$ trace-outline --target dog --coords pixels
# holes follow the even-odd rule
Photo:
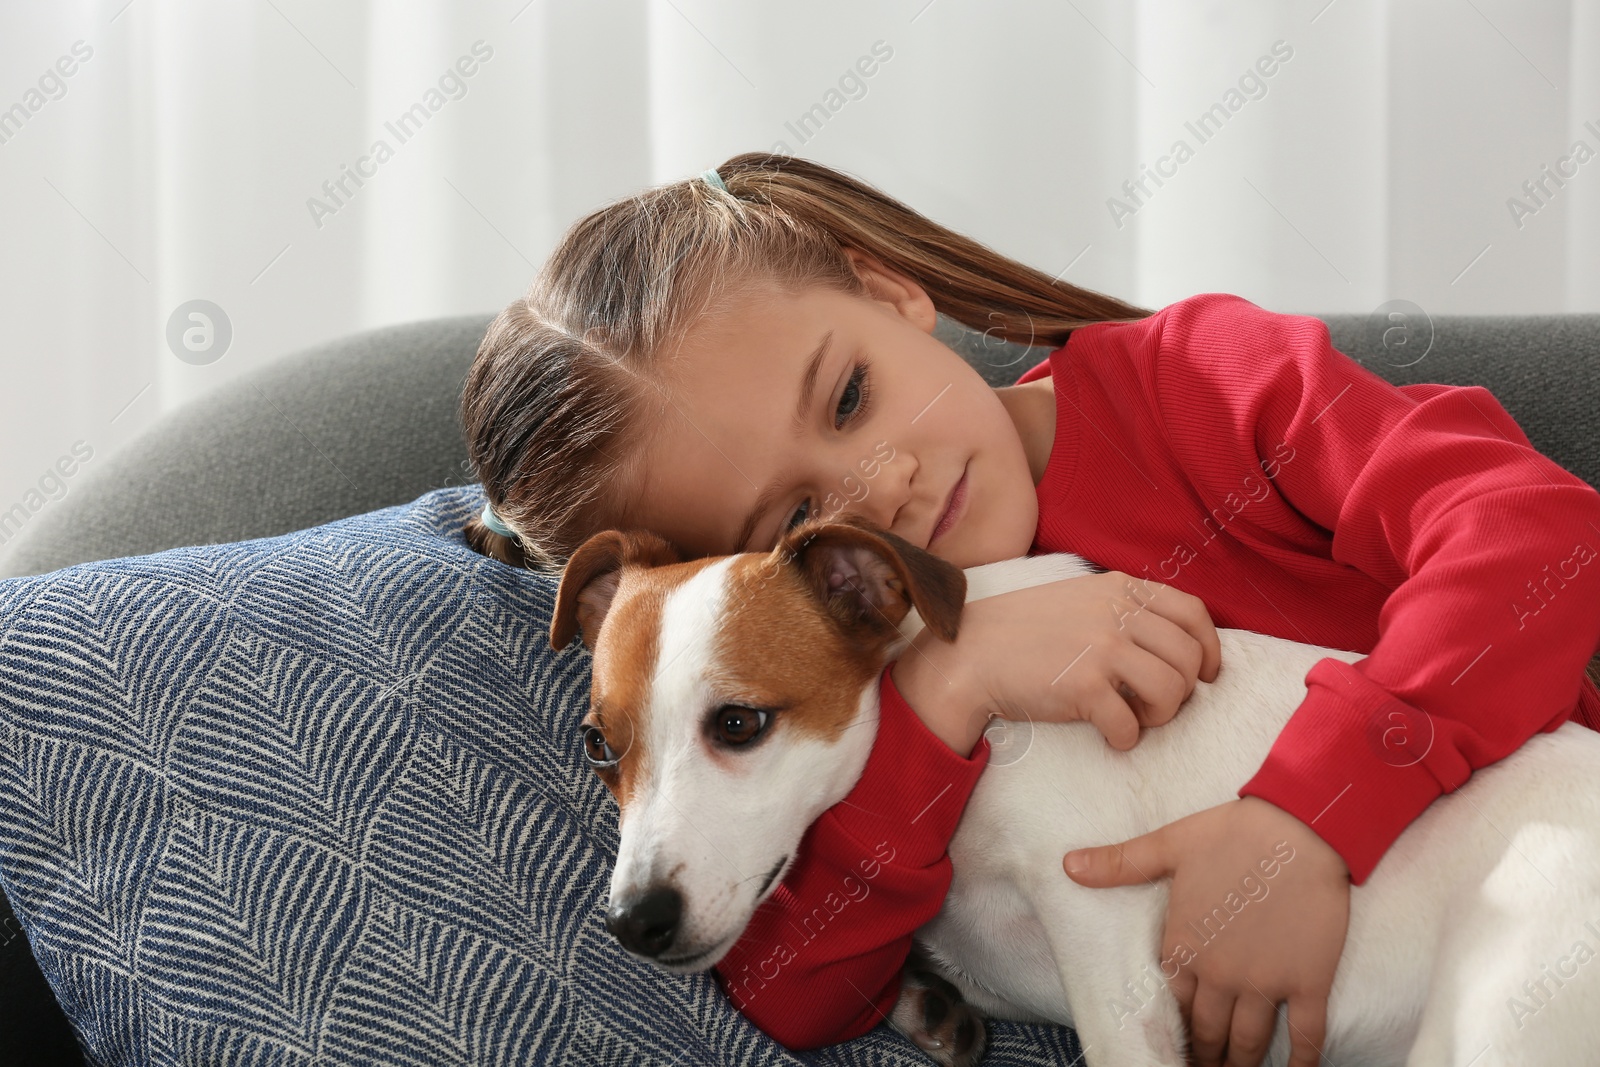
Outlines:
[[[648,531],[603,531],[582,544],[562,572],[549,639],[560,650],[578,634],[593,654],[591,706],[579,729],[587,758],[620,806],[620,846],[609,889],[607,925],[629,952],[679,974],[713,967],[788,870],[805,830],[858,780],[876,735],[879,675],[923,628],[954,641],[964,603],[1021,588],[1099,573],[1102,568],[1069,553],[1024,557],[963,570],[863,520],[815,518],[793,529],[772,552],[685,560],[673,545]],[[939,914],[919,929],[891,1023],[943,1066],[975,1063],[985,1051],[984,1016],[1074,1026],[1089,1066],[1185,1064],[1187,1040],[1178,1004],[1165,980],[1176,972],[1160,955],[1169,883],[1095,889],[1078,886],[1061,869],[1065,851],[1129,839],[1236,797],[1305,695],[1304,675],[1324,656],[1355,662],[1363,656],[1237,629],[1219,629],[1223,663],[1214,683],[1200,681],[1178,715],[1125,752],[1112,749],[1091,724],[993,720],[990,758],[949,845],[953,881]],[[1530,741],[1434,802],[1396,840],[1364,885],[1352,887],[1347,935],[1327,1006],[1324,1057],[1336,1065],[1580,1065],[1600,1057],[1600,735],[1572,722]],[[1244,894],[1212,913],[1218,925],[1266,891],[1292,848],[1243,873]],[[1286,1064],[1290,1039],[1283,1009],[1265,1062]]]

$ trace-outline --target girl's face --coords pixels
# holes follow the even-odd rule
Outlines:
[[[962,568],[1028,554],[1038,524],[1036,487],[1053,443],[1055,402],[1049,379],[1021,387],[993,390],[964,359],[932,336],[936,319],[933,305],[919,285],[866,255],[846,249],[872,296],[862,298],[819,288],[794,297],[773,292],[741,301],[730,312],[696,329],[664,363],[664,382],[638,480],[631,521],[672,541],[692,557],[772,550],[786,529],[814,516],[858,515]],[[934,540],[935,528],[965,474],[964,500],[953,523]]]

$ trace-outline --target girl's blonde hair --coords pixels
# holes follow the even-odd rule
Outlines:
[[[867,295],[842,247],[858,248],[922,285],[939,313],[1000,340],[1058,347],[1073,328],[1104,321],[1138,321],[1154,312],[1047,276],[940,225],[861,181],[812,161],[781,154],[743,153],[716,167],[726,192],[700,177],[668,183],[606,206],[575,223],[562,238],[524,297],[511,303],[490,323],[462,389],[460,412],[470,463],[499,519],[518,533],[516,540],[499,536],[474,516],[464,530],[472,549],[507,563],[557,574],[584,540],[607,528],[628,528],[626,489],[646,453],[653,420],[672,416],[662,360],[692,328],[762,286],[795,295],[817,285],[852,295]]]

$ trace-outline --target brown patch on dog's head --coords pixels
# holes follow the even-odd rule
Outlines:
[[[720,684],[731,692],[767,693],[785,702],[784,727],[829,743],[854,720],[863,691],[883,668],[906,615],[915,607],[930,632],[947,641],[956,639],[967,583],[961,569],[860,518],[815,520],[794,529],[770,554],[748,553],[733,559],[711,658]],[[578,633],[595,654],[590,709],[582,722],[600,729],[616,760],[610,767],[598,768],[602,780],[625,807],[644,771],[647,754],[634,740],[643,737],[664,612],[669,596],[702,569],[726,557],[685,560],[673,545],[648,531],[608,531],[593,536],[576,551],[562,574],[551,629],[551,646],[560,650]]]
[[[931,632],[948,641],[956,637],[967,584],[961,569],[860,518],[802,523],[768,555],[748,554],[730,569],[727,624],[719,638],[716,660],[731,672],[780,694],[807,694],[803,704],[783,713],[789,729],[830,742],[853,720],[863,689],[874,682],[899,634],[899,625],[914,606]]]
[[[595,656],[591,681],[591,705],[581,724],[598,728],[617,757],[615,764],[595,770],[620,803],[625,805],[642,770],[645,753],[633,743],[643,730],[650,677],[656,660],[660,619],[668,593],[687,576],[681,572],[669,579],[661,569],[683,562],[678,548],[647,530],[606,530],[591,537],[572,555],[560,579],[550,633],[551,647],[560,651],[578,634],[591,652],[597,652],[602,629],[606,636],[605,657]],[[625,610],[612,613],[621,604]]]

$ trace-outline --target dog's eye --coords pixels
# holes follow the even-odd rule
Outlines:
[[[587,725],[582,728],[582,741],[586,757],[593,767],[607,767],[613,765],[619,759],[617,755],[606,742],[603,734],[599,728],[591,725]]]
[[[767,724],[769,712],[733,705],[724,705],[716,714],[715,726],[719,738],[726,743],[736,745],[747,743],[760,734]]]

